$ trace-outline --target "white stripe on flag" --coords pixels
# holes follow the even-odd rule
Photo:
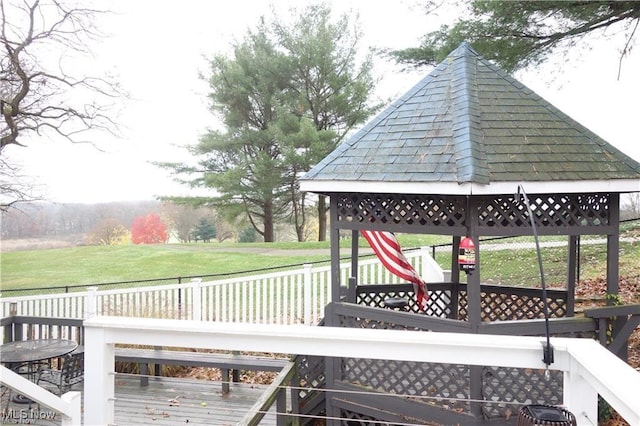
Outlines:
[[[385,268],[395,275],[414,284],[414,291],[417,301],[423,310],[427,307],[427,301],[426,284],[411,265],[403,254],[399,243],[392,232],[382,231],[363,231],[361,232]]]

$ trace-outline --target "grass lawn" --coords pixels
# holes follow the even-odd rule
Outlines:
[[[85,285],[114,282],[235,273],[282,266],[329,261],[329,242],[306,242],[302,243],[268,243],[236,244],[228,243],[100,246],[85,246],[55,249],[12,251],[2,253],[0,260],[0,282],[3,289],[52,287],[70,285]],[[505,284],[538,286],[540,282],[535,249],[510,249],[497,251],[481,251],[482,274],[488,281]],[[581,253],[581,278],[604,276],[606,268],[606,254],[604,245],[583,245]],[[544,248],[543,253],[545,276],[549,285],[563,281],[566,274],[566,248]],[[620,275],[640,275],[640,244],[622,242],[620,248]],[[399,234],[398,238],[404,248],[410,248],[449,243],[451,237],[441,236]],[[437,253],[436,260],[445,270],[450,268],[450,251]],[[347,250],[352,241],[347,238],[341,241],[341,247]],[[367,247],[366,242],[361,238],[360,247]],[[498,245],[502,240],[490,241]]]
[[[86,246],[66,248],[13,251],[4,252],[0,257],[0,281],[2,289],[33,288],[106,283],[112,282],[233,273],[306,263],[329,261],[330,257],[329,246],[328,242],[242,243],[175,244],[149,245]],[[400,237],[403,247],[417,247],[449,241],[448,237],[410,235]],[[350,248],[350,239],[341,240],[341,247]],[[361,238],[360,244],[365,248],[366,242]]]
[[[3,253],[1,261],[1,280],[3,289],[43,287],[86,284],[212,274],[218,274],[258,269],[327,259],[328,255],[297,255],[295,249],[285,256],[268,255],[260,252],[235,252],[222,249],[211,250],[202,245],[195,247],[187,245],[122,245],[120,246],[98,246],[43,250],[21,251]]]

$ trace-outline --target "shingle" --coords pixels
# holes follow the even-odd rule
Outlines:
[[[619,178],[639,179],[640,164],[619,151],[522,84],[477,54],[467,43],[463,43],[410,90],[390,105],[306,174],[305,179],[391,181],[478,183],[551,180],[603,180]]]

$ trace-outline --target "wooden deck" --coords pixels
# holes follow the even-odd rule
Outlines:
[[[148,386],[141,388],[139,377],[123,376],[117,375],[115,382],[115,419],[117,425],[148,425],[171,426],[179,424],[196,425],[234,425],[240,421],[262,394],[266,386],[237,383],[231,383],[229,393],[223,395],[220,381],[212,381],[164,377],[160,378],[151,377]],[[18,404],[12,401],[7,405],[8,393],[2,393],[2,416],[0,424],[33,424],[41,426],[60,425],[59,415],[55,420],[33,419],[41,414],[48,414],[47,409],[39,409],[34,405]],[[264,418],[260,424],[268,426],[276,424],[275,407]],[[16,416],[27,415],[32,422],[18,421]],[[72,389],[82,391],[83,385],[77,385]]]

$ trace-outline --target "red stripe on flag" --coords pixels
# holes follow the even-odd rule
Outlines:
[[[411,265],[403,254],[399,243],[392,232],[382,231],[360,231],[369,244],[385,268],[395,275],[414,284],[414,290],[417,301],[423,310],[427,308],[427,301],[426,284]]]

